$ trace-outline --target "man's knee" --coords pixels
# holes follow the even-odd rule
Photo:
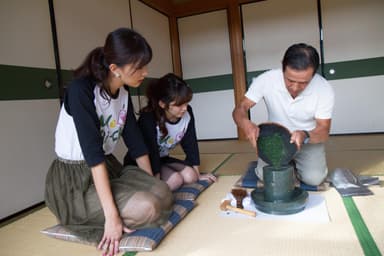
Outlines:
[[[322,183],[325,179],[327,175],[328,171],[326,160],[324,144],[307,144],[298,152],[294,160],[296,165],[298,178],[306,184],[316,186]]]
[[[318,170],[313,170],[312,168],[311,172],[305,172],[305,170],[302,171],[301,174],[298,175],[298,178],[303,182],[308,185],[315,186],[317,186],[324,182],[327,176],[328,170],[327,168],[322,168]]]

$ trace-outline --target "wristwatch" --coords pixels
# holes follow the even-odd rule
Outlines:
[[[304,130],[302,131],[305,133],[305,137],[303,143],[304,144],[308,144],[310,140],[310,135],[308,131]]]

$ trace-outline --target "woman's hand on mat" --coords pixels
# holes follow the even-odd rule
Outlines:
[[[196,171],[198,179],[199,180],[209,180],[213,182],[215,182],[217,179],[217,177],[211,173],[200,173],[199,166],[195,165],[194,167],[193,165],[193,169]]]
[[[200,174],[199,176],[199,180],[209,180],[213,182],[216,182],[217,178],[216,176],[210,173],[205,173],[207,174]]]
[[[124,230],[124,233],[126,228],[125,228],[121,219],[120,216],[115,216],[117,217],[112,217],[106,218],[103,237],[98,246],[98,250],[103,250],[103,256],[113,256],[119,253],[119,243],[123,233]]]

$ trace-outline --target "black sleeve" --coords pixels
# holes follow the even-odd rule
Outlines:
[[[160,172],[161,165],[160,160],[160,155],[158,146],[157,141],[157,134],[156,125],[157,127],[155,116],[153,112],[143,112],[140,116],[138,122],[140,128],[142,132],[145,143],[146,144],[149,151],[149,156],[153,173],[154,175]]]
[[[188,107],[188,111],[191,117],[191,119],[188,125],[188,127],[186,132],[180,143],[186,155],[186,160],[185,158],[186,163],[192,166],[196,165],[200,165],[200,160],[199,151],[196,133],[194,116],[193,113],[192,109],[189,105]]]
[[[100,124],[94,103],[94,95],[93,90],[95,86],[92,81],[84,78],[85,79],[77,79],[72,81],[71,84],[66,91],[64,102],[64,106],[67,112],[72,116],[77,133],[79,141],[85,160],[90,167],[94,166],[104,161],[103,139],[100,130]]]
[[[132,101],[130,94],[129,93],[128,102],[128,106],[126,122],[124,127],[122,136],[125,143],[128,148],[128,152],[129,156],[133,159],[135,159],[141,156],[148,154],[148,151],[146,146],[144,142],[142,134],[137,124],[137,121],[134,112]]]

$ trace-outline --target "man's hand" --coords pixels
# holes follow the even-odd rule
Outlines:
[[[259,129],[257,125],[249,120],[248,113],[249,109],[255,105],[256,103],[245,97],[241,100],[241,101],[235,108],[233,111],[232,115],[236,125],[242,129],[246,137],[250,142],[253,147],[256,148],[256,142],[259,135]]]
[[[259,128],[256,124],[251,122],[252,121],[249,121],[243,125],[243,130],[247,138],[250,142],[253,147],[256,148],[257,146],[257,141],[259,134]]]
[[[301,148],[301,147],[303,144],[306,137],[306,135],[304,131],[300,130],[296,130],[291,134],[290,143],[295,143],[299,151]]]

